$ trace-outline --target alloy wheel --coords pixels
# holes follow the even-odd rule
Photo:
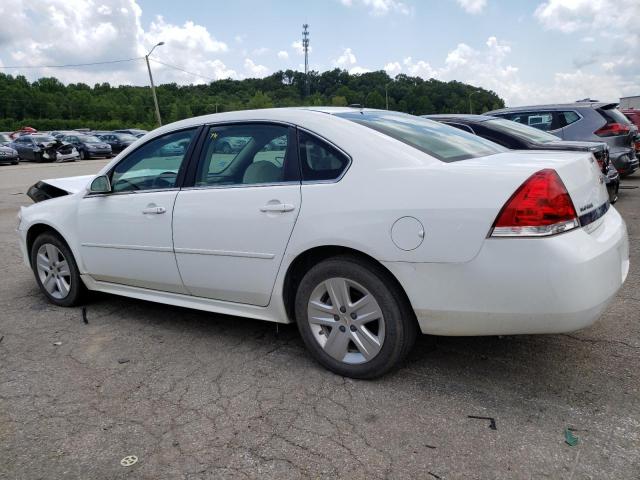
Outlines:
[[[61,300],[68,296],[71,289],[71,272],[67,260],[59,249],[55,245],[48,243],[44,243],[38,250],[36,258],[36,267],[39,278],[46,291],[54,298]]]
[[[307,318],[314,338],[326,353],[336,360],[349,364],[361,364],[372,360],[381,350],[385,337],[385,322],[382,310],[374,296],[365,287],[347,278],[330,278],[317,285],[310,296],[307,308]]]

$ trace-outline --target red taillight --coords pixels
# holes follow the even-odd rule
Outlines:
[[[505,204],[499,214],[493,226],[490,236],[494,237],[517,236],[544,236],[560,233],[578,227],[579,223],[574,205],[565,186],[555,170],[551,169],[544,169],[535,173],[522,184]]]
[[[597,135],[603,137],[614,136],[627,135],[630,130],[629,126],[619,123],[609,123],[594,132]]]

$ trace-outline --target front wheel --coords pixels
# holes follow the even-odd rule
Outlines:
[[[79,155],[80,153],[80,160],[85,160],[87,158],[85,153],[84,150],[80,150]]]
[[[297,290],[295,304],[296,319],[300,333],[308,349],[316,360],[331,371],[344,376],[356,378],[374,378],[382,375],[398,365],[411,349],[418,331],[414,315],[403,294],[381,268],[355,257],[343,256],[326,260],[311,268],[303,278]]]
[[[51,233],[44,233],[36,238],[31,249],[31,263],[38,285],[49,301],[59,306],[70,307],[78,304],[84,292],[84,286],[80,278],[79,270],[70,249],[58,236]]]

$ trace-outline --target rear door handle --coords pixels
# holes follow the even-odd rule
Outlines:
[[[143,215],[144,214],[163,214],[167,211],[164,207],[158,206],[147,206],[146,208],[142,210]]]
[[[260,212],[289,212],[295,209],[294,205],[290,204],[281,203],[277,204],[267,204],[260,208]]]

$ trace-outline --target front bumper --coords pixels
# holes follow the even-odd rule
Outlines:
[[[87,158],[100,157],[106,157],[111,156],[112,152],[113,151],[109,149],[109,150],[102,149],[100,150],[85,150],[85,155]]]
[[[14,163],[18,161],[19,161],[19,157],[16,155],[0,155],[0,163]]]
[[[428,334],[461,336],[559,333],[577,330],[593,324],[605,309],[625,280],[629,269],[629,249],[626,224],[615,208],[610,208],[592,233],[588,233],[584,228],[547,238],[487,239],[476,257],[467,263],[416,263],[386,262],[385,266],[396,276],[407,293],[419,322],[422,332]]]

